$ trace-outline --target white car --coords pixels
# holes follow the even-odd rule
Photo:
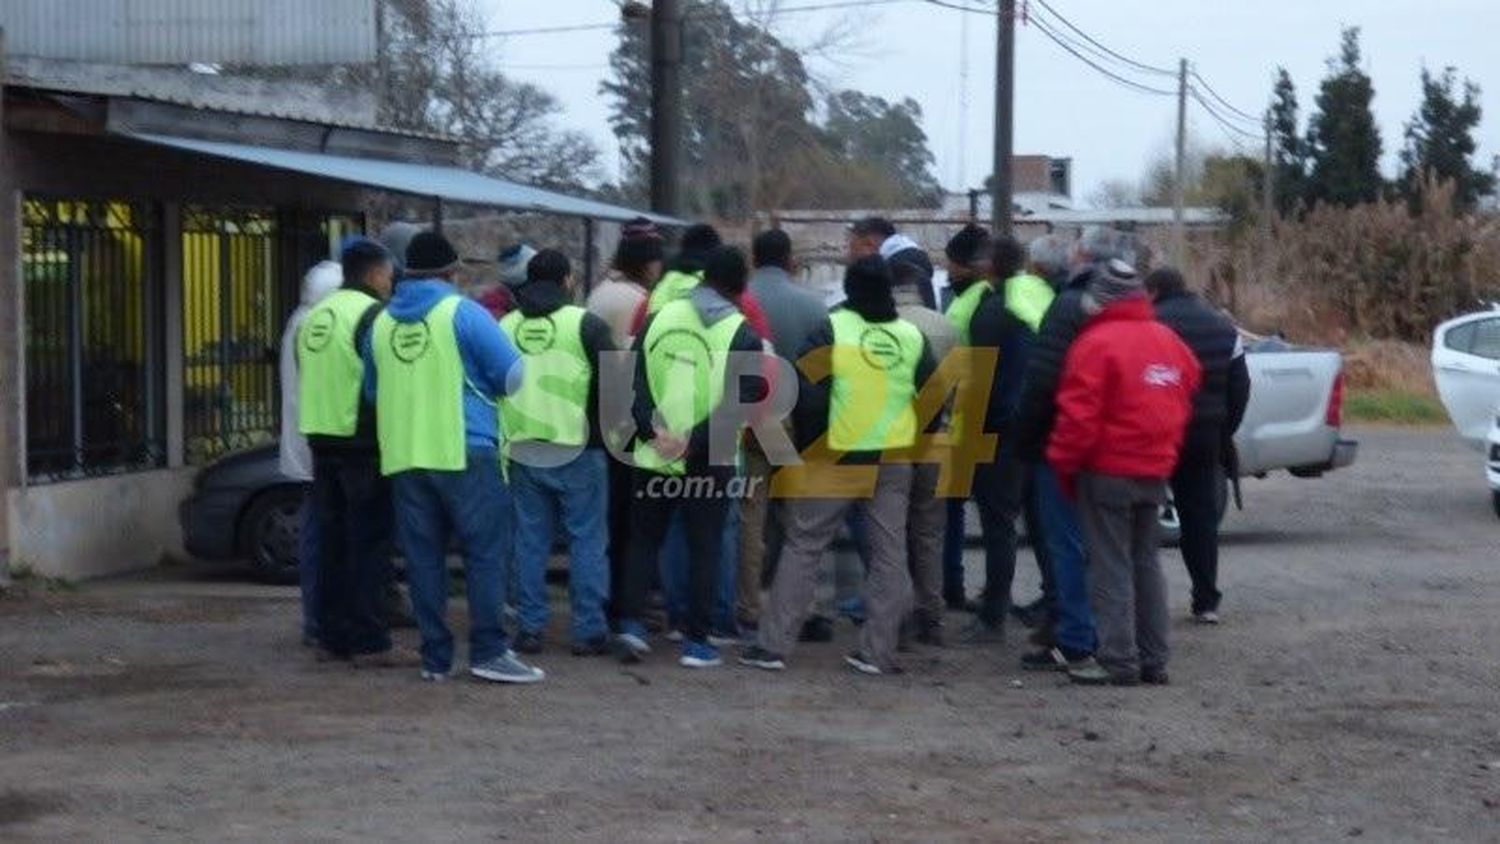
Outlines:
[[[1466,315],[1444,322],[1434,330],[1432,346],[1432,361],[1434,377],[1442,403],[1459,434],[1472,447],[1485,451],[1487,475],[1496,512],[1500,515],[1500,423],[1496,416],[1500,411],[1500,306],[1493,306],[1488,310]]]

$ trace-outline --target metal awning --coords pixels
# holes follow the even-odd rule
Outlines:
[[[643,216],[663,225],[685,225],[682,220],[502,180],[459,168],[310,152],[144,133],[124,133],[125,137],[165,147],[426,198],[512,210],[600,220],[625,221]]]

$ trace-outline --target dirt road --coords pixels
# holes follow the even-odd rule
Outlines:
[[[1227,625],[1211,630],[1176,624],[1172,688],[1084,690],[1015,669],[1019,643],[986,650],[927,650],[910,655],[902,678],[857,678],[837,666],[845,646],[807,646],[782,676],[733,667],[694,674],[662,656],[630,673],[605,660],[546,655],[547,683],[517,690],[462,681],[424,686],[412,672],[362,672],[319,665],[297,643],[295,594],[187,570],[0,599],[0,840],[286,839],[703,841],[776,840],[1331,840],[1498,840],[1500,813],[1500,525],[1490,511],[1480,461],[1445,431],[1363,430],[1359,465],[1323,479],[1247,481],[1247,512],[1230,514],[1223,562]],[[1166,555],[1176,616],[1185,615],[1186,579],[1174,551]],[[1029,554],[1019,596],[1034,592]]]

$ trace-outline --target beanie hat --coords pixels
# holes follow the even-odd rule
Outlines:
[[[976,224],[970,223],[965,226],[951,238],[945,248],[945,253],[950,260],[959,265],[971,266],[988,260],[991,243],[991,236],[988,230]]]
[[[1098,313],[1109,305],[1126,299],[1146,296],[1142,280],[1134,268],[1129,264],[1118,259],[1114,259],[1096,267],[1088,280],[1083,299],[1083,305],[1089,313]]]
[[[847,267],[844,278],[845,306],[859,314],[870,322],[888,322],[897,318],[896,306],[892,292],[892,273],[886,262],[878,256],[865,256]]]
[[[532,258],[536,256],[537,250],[525,243],[521,243],[509,247],[501,251],[498,257],[499,279],[505,285],[511,287],[519,286],[525,283],[527,279],[527,268]]]
[[[702,260],[706,259],[709,253],[722,244],[722,240],[718,232],[711,225],[700,223],[691,226],[685,230],[680,243],[680,252],[683,257],[692,256]]]
[[[413,236],[406,250],[405,274],[409,276],[437,276],[446,274],[458,269],[461,262],[459,256],[450,242],[440,234],[428,231],[422,231]]]
[[[622,226],[620,238],[613,262],[616,269],[629,273],[638,272],[647,265],[664,259],[663,235],[655,224],[646,218],[636,218]]]

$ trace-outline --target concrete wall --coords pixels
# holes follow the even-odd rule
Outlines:
[[[156,565],[164,555],[184,556],[177,514],[178,504],[190,493],[195,469],[178,469],[126,474],[79,481],[55,483],[10,490],[8,503],[13,564],[41,575],[71,579],[93,577]]]

